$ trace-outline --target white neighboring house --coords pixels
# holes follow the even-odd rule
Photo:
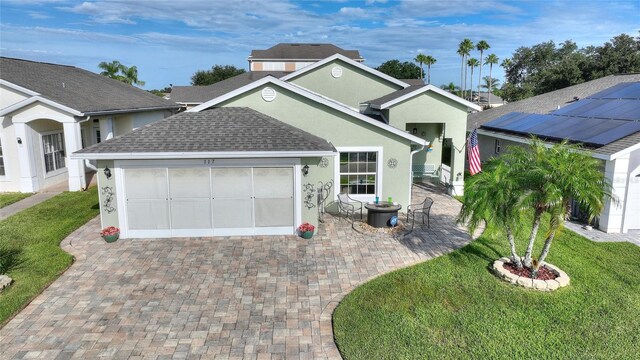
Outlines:
[[[87,185],[86,172],[93,170],[93,165],[83,160],[70,159],[69,154],[86,147],[172,115],[177,110],[178,105],[130,85],[76,67],[10,58],[0,57],[0,192],[35,192],[66,181],[70,191],[83,190]]]
[[[601,160],[603,172],[613,187],[618,203],[608,201],[598,219],[599,230],[609,233],[626,233],[630,230],[640,229],[640,74],[626,74],[609,76],[577,85],[558,90],[469,115],[467,121],[467,131],[477,127],[481,162],[500,155],[509,146],[521,146],[528,144],[530,135],[536,135],[550,143],[566,138],[585,145],[594,158]]]

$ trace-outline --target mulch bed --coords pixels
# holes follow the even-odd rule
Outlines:
[[[525,267],[519,269],[514,265],[510,263],[506,263],[502,266],[513,274],[523,277],[531,278],[531,270]],[[540,280],[552,280],[558,277],[553,271],[544,266],[543,266],[538,269],[537,275],[535,279]]]

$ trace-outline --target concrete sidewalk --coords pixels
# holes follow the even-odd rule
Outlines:
[[[54,191],[52,192],[43,192],[37,193],[29,197],[17,202],[0,209],[0,220],[3,220],[27,208],[31,207],[49,199],[61,193],[60,191]]]

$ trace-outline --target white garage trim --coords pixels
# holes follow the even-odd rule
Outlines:
[[[243,160],[218,159],[210,162],[200,160],[180,161],[176,160],[164,161],[118,161],[114,163],[117,190],[117,200],[119,205],[118,220],[123,238],[149,238],[172,237],[211,236],[273,235],[285,235],[294,234],[297,227],[301,222],[301,172],[300,159],[250,159]],[[217,228],[212,221],[209,228],[193,229],[174,229],[172,224],[178,219],[172,216],[173,207],[180,205],[180,197],[173,199],[170,169],[179,169],[182,168],[208,169],[210,191],[208,195],[201,194],[202,199],[209,198],[209,216],[214,223],[216,218],[214,209],[212,177],[215,169],[245,168],[250,170],[249,174],[251,183],[249,190],[251,194],[250,210],[251,222],[250,227],[226,228]],[[140,230],[130,229],[128,214],[129,203],[127,199],[126,174],[128,169],[158,169],[165,172],[166,189],[162,189],[162,193],[167,192],[166,205],[166,213],[168,224],[168,229],[146,229]],[[261,197],[257,194],[261,191],[255,187],[256,175],[256,170],[262,168],[291,168],[292,180],[292,211],[291,226],[259,226],[256,222],[256,215],[260,213],[256,207],[260,198],[268,202],[271,196]],[[272,200],[278,201],[279,197],[275,195]],[[285,195],[281,200],[287,199],[289,195]],[[263,207],[262,215],[267,214]],[[155,201],[153,195],[149,201]]]
[[[306,152],[296,151],[264,151],[258,152],[240,151],[238,152],[179,152],[127,153],[72,153],[71,159],[108,160],[146,160],[187,159],[243,159],[266,158],[289,158],[312,157],[321,157],[334,156],[337,154],[332,151],[310,151]]]

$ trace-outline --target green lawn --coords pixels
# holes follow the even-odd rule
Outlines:
[[[11,286],[0,293],[0,325],[4,324],[13,315],[20,310],[71,265],[73,258],[59,247],[60,242],[69,234],[94,217],[99,213],[97,190],[94,186],[86,192],[65,192],[35,206],[22,211],[0,222],[0,273],[6,272],[15,281]]]
[[[379,359],[542,358],[611,358],[626,359],[637,358],[640,353],[640,247],[627,243],[595,243],[567,230],[554,242],[548,261],[566,271],[571,278],[571,286],[549,293],[542,293],[517,287],[498,280],[487,270],[493,260],[508,253],[506,242],[496,230],[488,229],[483,236],[469,245],[448,255],[380,277],[359,287],[343,300],[334,313],[334,331],[337,345],[345,359]],[[519,252],[525,245],[519,244]]]
[[[2,208],[12,204],[33,195],[32,193],[15,193],[9,192],[11,193],[0,193],[0,208]]]

